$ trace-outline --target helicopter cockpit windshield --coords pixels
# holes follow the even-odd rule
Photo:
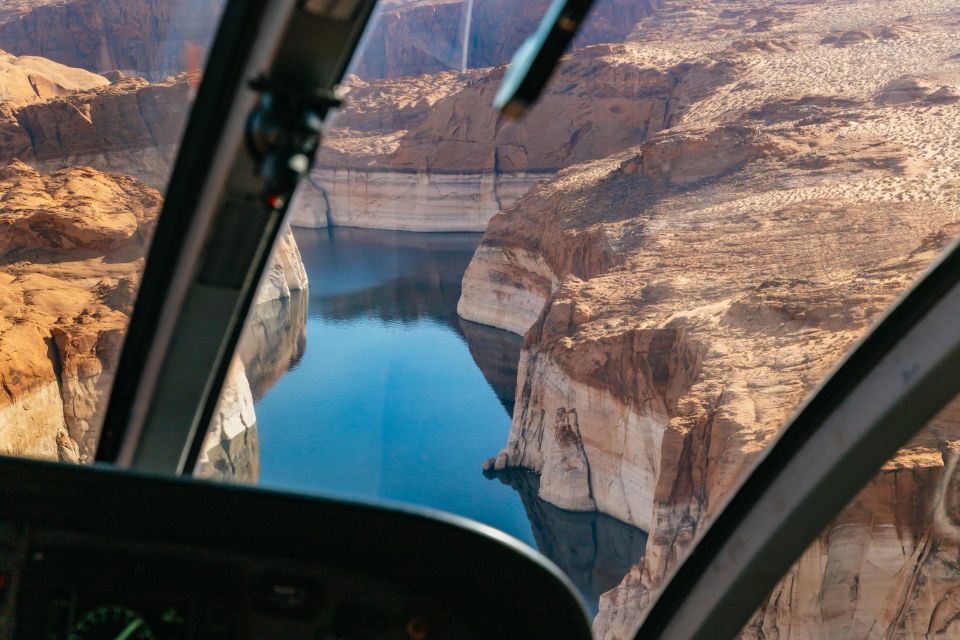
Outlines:
[[[960,333],[954,320],[960,308],[960,50],[960,0],[885,0],[379,0],[18,0],[0,8],[0,452],[0,567],[0,638],[310,637],[315,638],[565,637],[626,638],[921,637],[960,634],[956,457],[960,447]]]

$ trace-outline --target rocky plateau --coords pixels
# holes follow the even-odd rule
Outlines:
[[[955,46],[960,10],[954,2],[691,2],[671,2],[640,21],[622,49],[646,72],[641,60],[667,60],[671,69],[721,69],[661,127],[650,127],[633,142],[567,166],[495,215],[466,274],[459,309],[464,318],[524,335],[511,432],[506,447],[486,464],[489,471],[525,468],[540,475],[538,496],[569,511],[600,511],[649,531],[644,560],[600,600],[594,635],[607,640],[630,638],[649,604],[745,474],[805,397],[882,313],[960,233],[957,123],[960,64]],[[892,459],[798,562],[743,630],[744,638],[948,637],[956,633],[957,532],[936,515],[950,495],[940,490],[960,439],[956,406],[945,411]]]

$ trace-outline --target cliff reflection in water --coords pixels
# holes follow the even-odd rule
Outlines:
[[[217,410],[207,433],[205,445],[194,472],[195,476],[212,480],[251,483],[260,479],[260,450],[257,420],[254,404],[279,380],[298,363],[305,352],[308,298],[306,291],[294,290],[288,298],[274,299],[257,304],[253,309],[238,346],[236,356],[228,373]]]
[[[601,595],[616,586],[643,557],[648,535],[643,531],[598,512],[578,513],[564,510],[538,498],[539,477],[532,472],[519,470],[495,472],[494,477],[515,489],[521,497],[528,514],[538,549],[564,571],[577,586],[595,613]]]
[[[470,517],[498,528],[537,547],[566,570],[594,607],[601,592],[610,588],[642,554],[644,533],[608,518],[564,512],[538,499],[535,478],[504,476],[503,482],[486,478],[481,471],[483,461],[498,450],[510,426],[521,340],[513,334],[463,321],[456,314],[463,274],[480,240],[480,234],[423,234],[360,229],[294,230],[310,280],[306,349],[270,343],[270,336],[302,339],[303,333],[289,328],[275,332],[266,325],[256,332],[275,355],[257,364],[254,387],[267,390],[256,406],[261,444],[261,483],[290,489],[329,492],[365,498],[383,498],[428,506]],[[296,363],[285,376],[276,361]],[[272,387],[273,375],[283,375]]]
[[[304,291],[292,291],[290,298],[272,300],[258,304],[249,319],[238,348],[238,354],[245,367],[253,397],[256,402],[285,374],[297,365],[305,352],[308,303],[308,293]]]
[[[472,233],[427,234],[350,228],[332,228],[316,230],[296,229],[296,236],[310,276],[317,275],[317,281],[311,280],[311,313],[332,320],[345,321],[361,317],[378,319],[387,322],[409,322],[429,317],[459,331],[456,306],[460,296],[462,276],[480,240],[480,234]]]

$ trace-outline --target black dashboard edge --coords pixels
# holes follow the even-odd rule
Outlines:
[[[263,559],[267,569],[271,559],[307,563],[370,576],[434,598],[456,611],[458,616],[491,638],[590,638],[590,626],[585,607],[569,581],[553,564],[521,543],[489,527],[462,518],[417,508],[378,505],[172,477],[161,477],[115,470],[107,467],[83,467],[20,459],[0,459],[0,532],[11,523],[26,523],[46,530],[72,532],[110,543],[127,541]]]

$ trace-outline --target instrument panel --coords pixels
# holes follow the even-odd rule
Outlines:
[[[589,640],[591,628],[583,606],[569,581],[546,559],[497,531],[451,516],[407,508],[388,507],[184,479],[139,475],[115,470],[0,458],[0,640],[218,640],[222,639],[349,640],[459,640],[517,638],[528,640]]]
[[[360,577],[328,567],[315,572],[304,571],[304,566],[277,566],[274,561],[255,562],[180,549],[109,544],[109,552],[83,537],[45,534],[21,556],[17,574],[18,584],[15,634],[6,636],[33,640],[170,640],[260,638],[283,638],[312,640],[481,638],[436,601],[367,577]]]

